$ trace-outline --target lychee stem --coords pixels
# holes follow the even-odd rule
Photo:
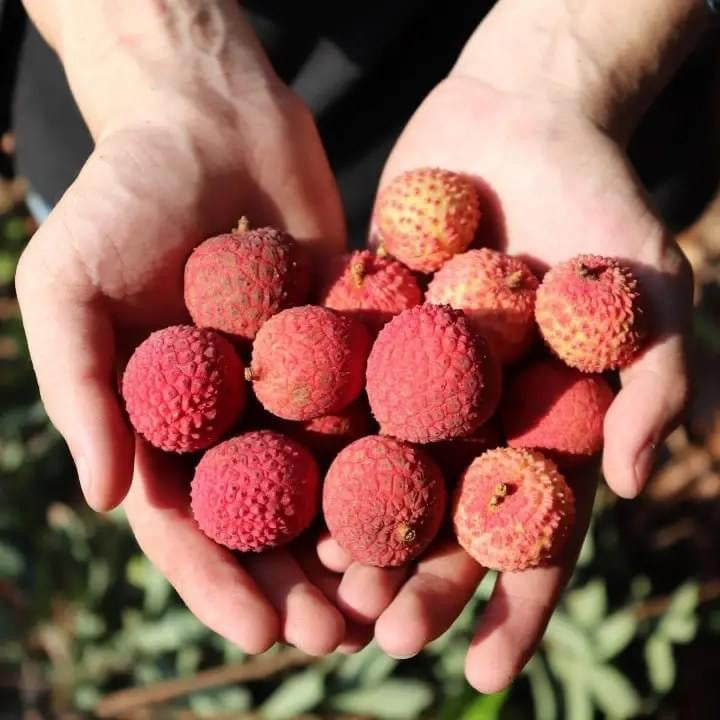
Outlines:
[[[355,286],[359,288],[362,287],[363,282],[365,273],[365,265],[363,260],[359,259],[358,261],[352,263],[350,268],[350,272],[352,280]]]
[[[489,508],[494,511],[498,506],[502,500],[507,495],[508,491],[507,485],[504,483],[499,483],[496,487],[489,501]]]
[[[250,224],[248,219],[246,216],[242,216],[238,221],[237,226],[233,229],[233,233],[242,233],[247,232],[250,228]]]
[[[380,258],[384,258],[388,256],[388,253],[383,242],[382,243],[382,239],[377,246],[376,251],[376,256]]]
[[[505,278],[505,282],[509,289],[513,290],[519,288],[522,283],[522,272],[519,270],[511,273]]]
[[[577,271],[578,275],[581,277],[592,280],[598,280],[604,269],[598,267],[592,268],[581,262],[578,264]]]
[[[409,543],[413,542],[416,536],[416,531],[406,523],[402,522],[396,526],[396,533],[400,541],[404,543]]]
[[[256,380],[256,375],[253,371],[252,367],[248,366],[247,368],[246,366],[244,373],[244,377],[247,382],[252,382],[255,378]]]

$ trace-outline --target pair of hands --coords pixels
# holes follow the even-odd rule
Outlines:
[[[191,249],[203,238],[226,230],[244,213],[257,225],[272,224],[285,228],[319,256],[342,249],[345,230],[338,194],[310,113],[288,89],[274,82],[247,94],[234,105],[204,97],[202,107],[173,93],[120,119],[98,136],[96,148],[80,175],[29,244],[17,270],[17,290],[42,397],[48,413],[70,446],[87,501],[100,511],[122,502],[139,545],[201,621],[248,652],[260,652],[280,639],[313,654],[359,649],[374,635],[383,650],[396,657],[411,657],[450,626],[486,572],[448,539],[412,569],[380,569],[355,565],[329,537],[241,560],[200,533],[190,516],[186,470],[172,458],[156,453],[130,433],[115,391],[116,367],[148,331],[186,320],[182,297],[182,269]],[[650,208],[620,146],[576,106],[549,96],[516,94],[463,74],[461,66],[431,92],[401,135],[385,167],[382,183],[411,167],[438,166],[465,172],[481,180],[497,203],[486,213],[509,252],[548,265],[580,253],[615,255],[632,262],[649,301],[653,344],[622,376],[623,387],[606,416],[603,466],[609,486],[622,497],[636,496],[646,480],[655,448],[681,411],[687,390],[683,338],[688,326],[692,282],[686,261]],[[533,653],[573,565],[588,523],[596,479],[590,474],[575,479],[579,516],[572,548],[558,566],[499,576],[467,654],[466,677],[479,690],[492,693],[508,684]]]

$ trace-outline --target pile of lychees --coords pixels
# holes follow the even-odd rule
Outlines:
[[[458,541],[481,565],[509,572],[556,561],[571,531],[575,514],[573,491],[561,473],[593,458],[602,447],[603,419],[614,393],[602,373],[627,366],[642,348],[643,318],[637,284],[629,269],[617,259],[583,254],[551,268],[540,282],[525,261],[482,246],[481,200],[473,183],[462,175],[427,167],[398,176],[377,198],[374,221],[380,243],[376,252],[365,250],[330,259],[314,276],[299,244],[289,234],[273,228],[250,229],[244,220],[235,231],[205,240],[188,258],[184,279],[185,302],[194,325],[173,326],[153,333],[137,348],[124,373],[122,391],[133,428],[156,448],[177,453],[204,452],[196,464],[189,498],[198,528],[215,541],[240,552],[261,551],[289,543],[312,525],[320,512],[332,536],[357,562],[392,567],[413,561],[430,545],[448,517]],[[540,336],[552,353],[542,351]]]

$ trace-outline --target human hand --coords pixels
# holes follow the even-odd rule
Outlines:
[[[688,383],[684,346],[690,318],[692,280],[688,263],[650,206],[622,148],[628,125],[607,113],[609,101],[573,96],[554,82],[529,88],[498,80],[467,51],[448,78],[433,90],[405,128],[385,167],[380,187],[408,169],[430,166],[456,170],[475,178],[485,200],[480,234],[501,250],[526,258],[539,270],[584,252],[619,257],[629,264],[638,277],[652,324],[650,341],[641,356],[621,373],[622,388],[605,417],[603,467],[608,484],[619,495],[632,498],[642,489],[651,467],[654,451],[678,417],[685,403]],[[374,626],[375,639],[386,652],[397,657],[411,657],[450,626],[472,595],[486,571],[451,540],[444,540],[412,569],[380,569],[354,564],[333,540],[325,537],[317,547],[326,566],[345,575],[338,590],[339,603],[348,616]],[[553,566],[500,575],[477,627],[465,660],[468,682],[482,692],[494,692],[507,685],[522,668],[535,649],[573,567],[588,524],[597,475],[591,470],[569,477],[577,499],[577,522],[568,549]],[[510,43],[510,34],[500,37]]]
[[[17,270],[17,290],[33,362],[48,415],[69,443],[88,503],[100,511],[122,502],[138,543],[201,621],[248,652],[259,652],[281,638],[312,654],[331,651],[345,634],[344,619],[322,593],[323,572],[302,550],[272,552],[240,562],[232,553],[209,540],[196,528],[189,511],[188,468],[182,459],[163,455],[132,435],[117,397],[116,370],[139,340],[155,329],[187,320],[182,293],[183,266],[192,248],[206,237],[229,229],[245,214],[256,227],[269,223],[288,230],[314,254],[342,249],[344,228],[338,195],[310,114],[258,58],[256,73],[249,75],[246,62],[238,72],[231,47],[216,54],[179,51],[182,67],[179,75],[155,57],[145,73],[143,56],[113,60],[112,72],[99,78],[100,68],[79,62],[65,36],[66,70],[98,145],[81,173],[29,244]],[[143,49],[143,39],[130,47]],[[184,19],[175,18],[174,32]],[[91,3],[88,14],[101,6]]]

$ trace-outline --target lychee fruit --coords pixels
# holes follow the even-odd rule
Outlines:
[[[281,421],[283,431],[308,448],[317,458],[329,461],[341,450],[350,443],[370,433],[371,424],[370,411],[362,400],[357,400],[350,405],[337,413],[324,415],[302,422]]]
[[[300,444],[281,434],[265,430],[247,433],[228,440],[207,451],[198,463],[191,486],[191,506],[193,515],[200,529],[214,541],[234,550],[258,552],[283,545],[294,539],[310,525],[319,507],[320,484],[318,467],[312,455]]]
[[[246,375],[252,382],[255,394],[265,409],[277,416],[289,420],[308,420],[324,415],[338,413],[359,396],[364,384],[364,372],[371,341],[367,330],[361,322],[326,308],[315,306],[303,306],[282,311],[268,320],[260,329],[253,344],[251,365]]]
[[[407,441],[424,443],[470,435],[492,415],[498,403],[501,387],[500,365],[487,343],[472,327],[461,311],[449,307],[426,304],[409,309],[392,319],[380,332],[371,350],[367,366],[367,392],[371,409],[383,433]]]
[[[454,256],[434,275],[426,293],[426,301],[435,304],[448,304],[455,308],[463,310],[476,329],[483,334],[493,347],[503,363],[510,363],[522,356],[532,343],[536,336],[534,313],[535,298],[538,282],[529,267],[519,259],[494,250],[484,248],[471,250]]]
[[[476,457],[482,455],[485,451],[499,447],[502,443],[501,435],[495,420],[491,418],[469,436],[436,442],[425,446],[425,448],[432,456],[448,481],[455,482]]]
[[[601,375],[585,374],[554,360],[536,362],[518,374],[504,395],[502,405],[502,418],[508,446],[538,449],[562,466],[572,466],[590,458],[603,447],[603,418],[614,397],[611,387]]]
[[[499,448],[485,453],[474,461],[464,473],[455,492],[453,510],[453,524],[459,544],[482,566],[500,571],[516,571],[552,563],[563,549],[574,521],[575,513],[573,493],[553,462],[536,451],[514,448]]]
[[[261,325],[279,310],[304,303],[309,289],[309,273],[301,248],[289,234],[270,227],[247,230],[247,221],[242,219],[236,231],[207,239],[194,250],[185,266],[184,292],[185,303],[194,323],[199,326],[214,328],[245,342],[252,341]]]
[[[153,445],[163,450],[183,453],[205,449],[214,443],[239,420],[245,405],[244,365],[230,342],[214,331],[181,325],[169,327],[155,332],[136,348],[127,365],[122,378],[122,392],[130,420],[135,430]]]
[[[474,239],[480,218],[479,197],[478,191],[470,179],[456,172],[435,168],[422,168],[403,173],[390,182],[379,194],[374,211],[374,220],[382,247],[390,254],[413,270],[427,273],[436,271],[454,254],[465,251]]]
[[[375,333],[393,316],[422,302],[422,293],[414,276],[405,266],[392,258],[380,257],[370,251],[364,250],[337,257],[330,261],[325,285],[321,293],[321,305],[350,314],[362,321]]]
[[[567,364],[584,372],[601,372],[624,367],[633,361],[640,350],[644,334],[641,301],[637,282],[630,270],[616,259],[591,255],[581,255],[549,269],[537,292],[535,313],[539,328],[550,349]]]
[[[333,538],[359,563],[383,567],[403,565],[419,555],[430,543],[437,533],[442,522],[446,504],[446,490],[442,474],[430,457],[420,449],[387,437],[374,435],[359,439],[340,452],[331,465],[325,479],[323,494],[323,510],[326,523]]]

